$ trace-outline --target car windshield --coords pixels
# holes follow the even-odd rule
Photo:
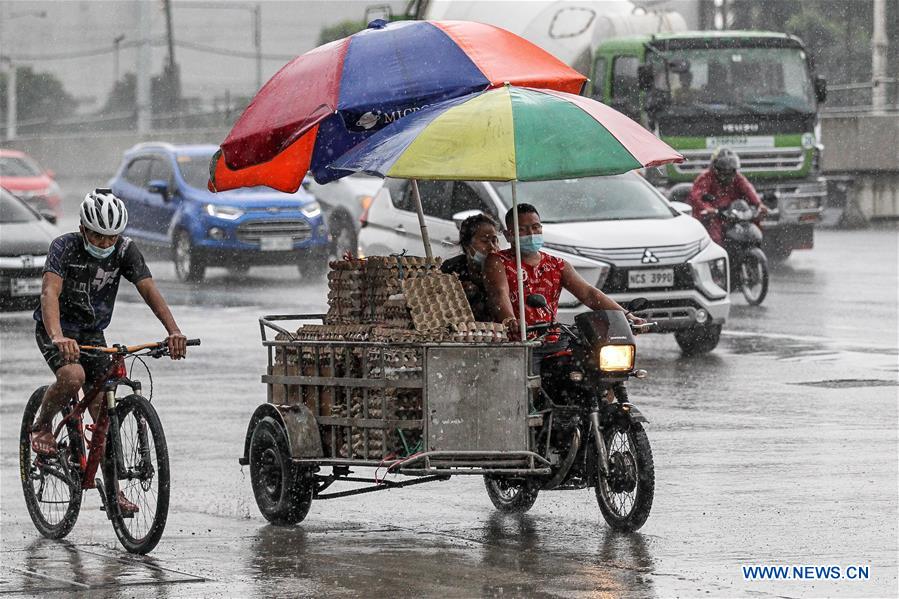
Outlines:
[[[5,177],[32,177],[42,175],[42,170],[36,163],[29,159],[21,157],[11,156],[0,156],[0,176]]]
[[[658,192],[640,176],[632,173],[626,175],[517,183],[517,198],[519,203],[533,204],[540,214],[542,223],[562,223],[566,222],[672,218],[677,215]],[[499,182],[494,185],[506,207],[511,207],[511,183]]]
[[[22,202],[13,196],[8,192],[3,189],[0,193],[0,223],[11,223],[28,222],[38,220],[38,216]]]
[[[668,57],[671,62],[683,64],[682,72],[671,72],[669,78],[673,111],[678,112],[744,112],[764,114],[777,113],[814,113],[815,100],[805,52],[797,48],[714,48],[671,51]]]
[[[213,153],[205,154],[178,155],[177,161],[182,177],[189,186],[198,189],[207,189],[207,185],[209,178],[209,166]]]

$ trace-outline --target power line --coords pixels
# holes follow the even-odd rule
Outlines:
[[[1,59],[9,59],[15,62],[34,62],[58,60],[78,59],[106,55],[117,51],[113,45],[108,47],[97,48],[74,52],[65,52],[41,54],[6,54],[0,55]],[[185,48],[204,53],[248,59],[255,59],[258,55],[253,51],[242,51],[216,47],[192,42],[175,40],[174,44],[179,47]],[[298,55],[280,54],[261,54],[261,59],[283,61],[291,60]],[[120,49],[139,47],[143,40],[131,40],[119,44]],[[164,46],[167,42],[165,38],[160,37],[149,40],[150,46]]]

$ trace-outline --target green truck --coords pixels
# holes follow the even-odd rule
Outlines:
[[[819,107],[826,97],[826,82],[815,75],[813,63],[799,38],[780,33],[749,31],[695,31],[621,37],[605,40],[595,46],[588,94],[639,121],[688,158],[685,163],[648,170],[647,177],[673,199],[684,201],[696,176],[707,167],[713,148],[723,145],[734,149],[741,157],[742,171],[768,203],[777,205],[763,224],[766,253],[774,260],[785,260],[793,250],[813,248],[814,226],[820,218],[826,193],[826,181],[821,177],[819,165],[822,148],[818,120]]]

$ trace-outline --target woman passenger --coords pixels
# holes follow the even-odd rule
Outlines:
[[[499,250],[498,227],[493,218],[483,213],[466,218],[460,225],[460,243],[463,253],[443,262],[441,272],[456,274],[461,281],[476,321],[481,322],[493,322],[493,312],[490,307],[484,283],[483,268],[487,256]]]

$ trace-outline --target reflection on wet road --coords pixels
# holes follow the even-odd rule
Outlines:
[[[819,233],[816,250],[800,253],[773,272],[772,291],[761,308],[750,308],[735,294],[731,319],[718,349],[707,357],[682,358],[672,338],[649,336],[639,339],[639,364],[651,377],[630,384],[631,398],[650,419],[647,429],[655,457],[657,482],[653,513],[639,534],[613,534],[603,522],[592,491],[544,492],[526,516],[504,516],[493,510],[480,479],[468,477],[401,490],[314,503],[307,521],[293,528],[267,526],[254,504],[247,470],[237,465],[250,413],[266,397],[259,379],[265,365],[256,318],[262,314],[316,312],[324,308],[324,285],[301,281],[295,268],[259,268],[240,278],[216,268],[202,287],[177,283],[168,262],[150,264],[185,333],[204,340],[185,362],[152,361],[154,401],[165,427],[172,460],[172,506],[165,536],[151,557],[128,556],[118,545],[95,492],[86,493],[80,520],[66,542],[39,539],[26,514],[18,478],[17,448],[20,413],[27,395],[50,376],[33,343],[33,323],[27,314],[3,315],[0,378],[0,593],[66,598],[76,592],[114,597],[207,596],[550,596],[554,597],[787,596],[897,596],[897,381],[896,232],[874,231]],[[872,571],[868,581],[744,581],[742,564],[868,564]],[[162,329],[126,283],[107,339],[128,344],[162,337]],[[147,382],[146,375],[138,365],[134,376]]]

